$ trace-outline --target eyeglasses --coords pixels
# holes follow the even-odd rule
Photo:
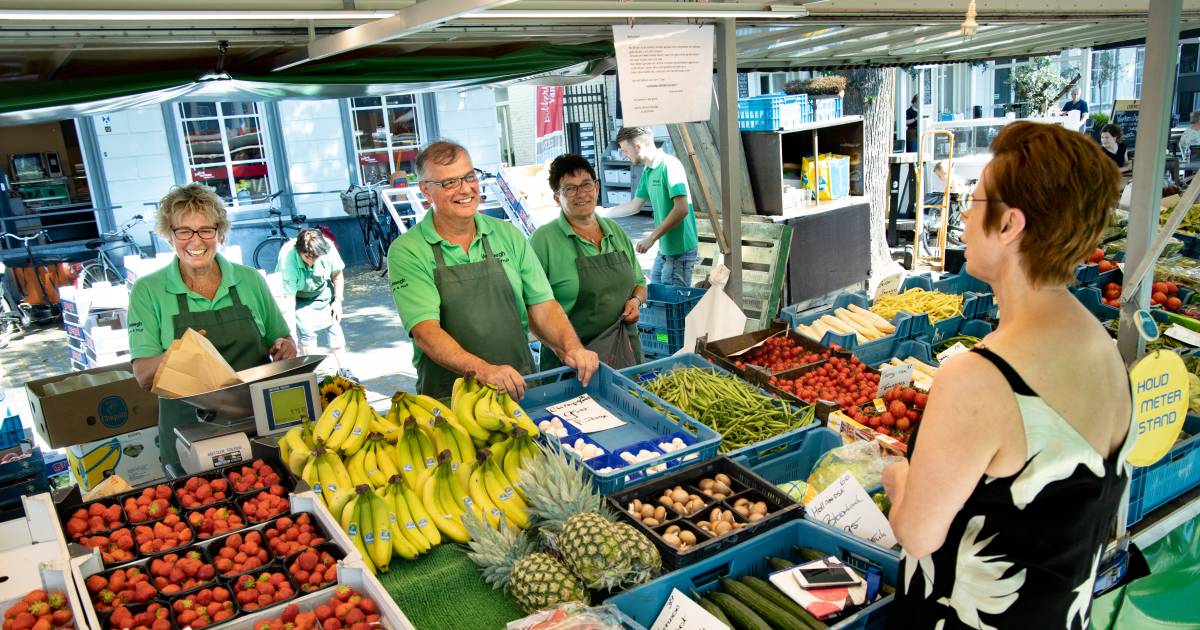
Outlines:
[[[172,232],[177,240],[184,241],[190,240],[193,236],[198,234],[202,239],[209,240],[213,239],[217,234],[217,228],[213,227],[205,227],[198,229],[182,227],[178,228],[172,228]]]
[[[447,190],[454,190],[460,188],[464,183],[469,184],[474,184],[480,179],[481,171],[478,169],[474,169],[469,173],[460,177],[449,178],[444,180],[422,180],[424,183]]]
[[[587,194],[595,192],[597,186],[597,182],[593,180],[589,180],[577,185],[564,185],[559,188],[560,193],[571,196],[581,192]]]

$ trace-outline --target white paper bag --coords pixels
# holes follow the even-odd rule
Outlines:
[[[707,335],[709,340],[717,340],[744,334],[747,317],[731,298],[724,292],[730,273],[729,269],[722,265],[716,265],[707,277],[711,286],[685,319],[684,343],[679,353],[694,352],[697,338]]]

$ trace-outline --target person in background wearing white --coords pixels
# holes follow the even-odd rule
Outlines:
[[[1189,117],[1189,126],[1183,133],[1179,140],[1180,156],[1185,161],[1191,161],[1190,150],[1193,147],[1200,146],[1200,110],[1192,111]]]

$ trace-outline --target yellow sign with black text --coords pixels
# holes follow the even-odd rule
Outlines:
[[[1136,442],[1127,459],[1134,466],[1148,466],[1156,462],[1169,452],[1176,441],[1185,421],[1189,398],[1189,382],[1187,370],[1181,357],[1174,352],[1158,351],[1150,353],[1133,366],[1130,372],[1133,389],[1133,399],[1135,419]]]

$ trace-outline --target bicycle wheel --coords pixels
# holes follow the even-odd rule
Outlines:
[[[21,320],[22,316],[19,312],[15,312],[9,303],[6,297],[0,295],[0,349],[8,346],[9,342],[20,334],[22,329]]]
[[[107,282],[114,285],[119,283],[123,280],[117,273],[106,265],[94,262],[83,267],[76,279],[76,286],[80,289],[87,289],[100,282]]]
[[[273,235],[262,242],[255,249],[253,257],[255,267],[267,273],[275,273],[281,249],[288,239],[277,235]]]
[[[377,222],[372,222],[367,225],[365,238],[367,247],[366,250],[368,261],[374,270],[378,271],[382,270],[384,261],[386,257],[386,247],[382,230]]]

